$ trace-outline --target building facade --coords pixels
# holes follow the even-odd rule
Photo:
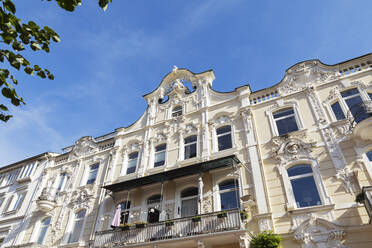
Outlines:
[[[372,184],[372,53],[334,65],[326,65],[317,60],[301,62],[288,69],[279,84],[253,93],[247,84],[229,92],[217,92],[211,87],[215,77],[212,70],[196,74],[186,69],[174,68],[154,91],[143,96],[149,105],[143,115],[132,125],[117,129],[112,133],[97,138],[83,137],[59,154],[48,157],[35,190],[36,199],[27,200],[32,208],[20,218],[24,230],[15,243],[7,243],[2,246],[46,247],[248,247],[253,234],[270,229],[283,237],[283,247],[372,247],[370,219],[364,205],[354,201],[363,188]],[[118,219],[122,225],[116,228],[111,227],[113,219]]]

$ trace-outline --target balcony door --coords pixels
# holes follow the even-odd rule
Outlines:
[[[158,195],[154,195],[148,198],[147,203],[148,209],[147,222],[150,223],[154,223],[159,221],[161,204],[161,198],[162,198],[160,194],[156,194]]]
[[[194,187],[193,187],[185,189],[181,193],[181,217],[185,217],[194,216],[198,214],[198,188]]]

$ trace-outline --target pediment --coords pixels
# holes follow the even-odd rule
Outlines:
[[[84,136],[75,142],[73,149],[72,147],[71,155],[74,157],[80,157],[88,154],[93,153],[98,150],[98,146],[94,140],[91,136]]]

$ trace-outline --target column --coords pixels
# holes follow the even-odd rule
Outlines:
[[[202,178],[202,174],[200,174],[198,180],[198,212],[199,214],[203,214],[203,186],[204,186]]]
[[[179,130],[179,148],[178,161],[180,161],[184,160],[184,143],[183,130]]]

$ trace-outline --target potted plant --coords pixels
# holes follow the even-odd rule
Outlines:
[[[201,220],[201,216],[196,216],[192,217],[192,222],[200,222]]]
[[[165,222],[165,225],[169,227],[169,226],[173,226],[174,225],[174,221],[170,220],[169,220]]]
[[[242,220],[244,220],[248,219],[249,215],[248,212],[245,211],[245,210],[241,210],[243,211],[240,211],[240,216]]]
[[[218,218],[223,218],[227,217],[227,212],[225,211],[221,211],[223,212],[219,212],[217,215]]]
[[[144,222],[136,222],[135,224],[136,228],[144,228],[146,225],[146,223]]]
[[[127,230],[133,225],[126,223],[124,224],[120,224],[119,227],[120,228],[123,230]]]
[[[264,231],[264,232],[258,234],[253,237],[250,243],[250,248],[278,248],[280,247],[280,243],[282,239],[280,235],[275,234],[272,232],[268,231]]]
[[[356,197],[355,202],[363,204],[364,200],[364,195],[362,191],[361,193],[359,193]]]

